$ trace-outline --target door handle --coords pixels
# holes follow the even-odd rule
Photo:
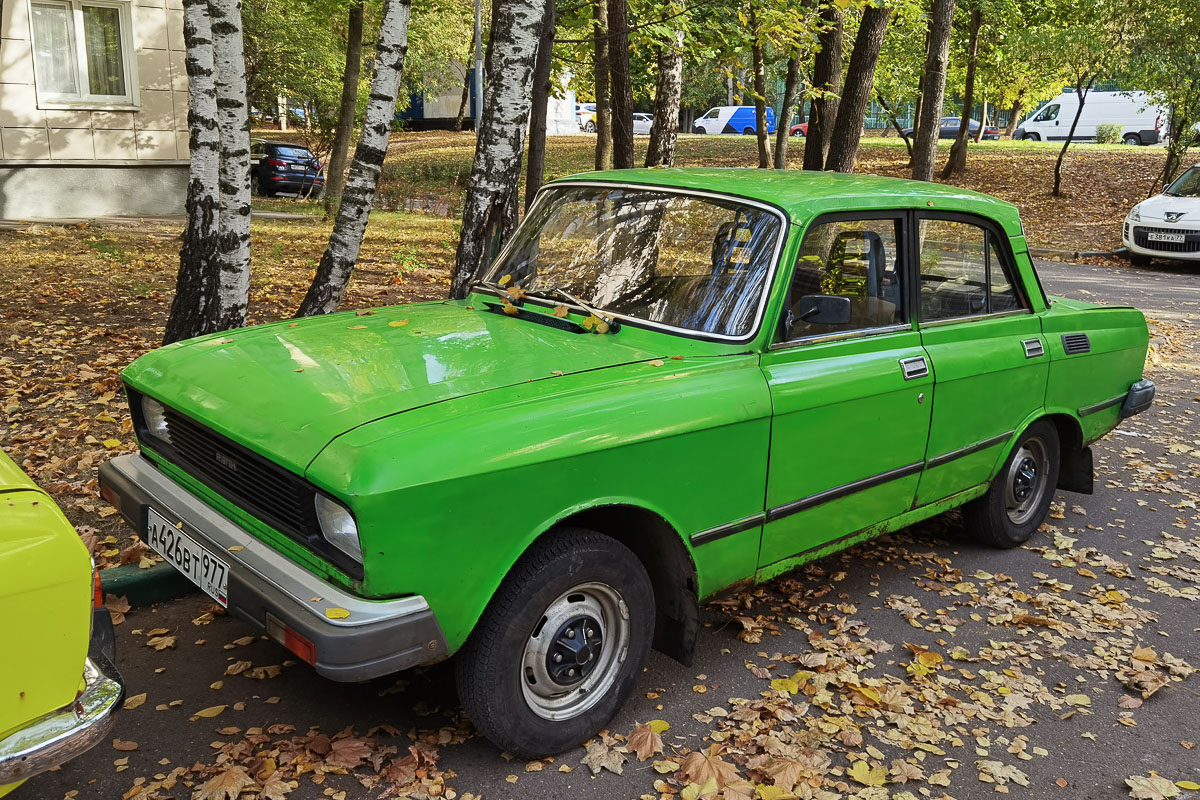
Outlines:
[[[915,357],[903,358],[898,360],[903,376],[906,381],[928,376],[929,372],[928,365],[924,356],[917,356]]]
[[[1044,347],[1040,339],[1036,338],[1023,340],[1022,343],[1026,358],[1035,358],[1044,355]]]

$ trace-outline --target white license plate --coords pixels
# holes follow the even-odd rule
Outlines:
[[[1172,243],[1183,243],[1186,241],[1185,234],[1181,233],[1169,233],[1149,232],[1147,240],[1152,241]]]
[[[227,589],[229,569],[227,564],[193,539],[152,508],[147,508],[146,529],[143,534],[143,540],[177,569],[223,606],[227,606]]]

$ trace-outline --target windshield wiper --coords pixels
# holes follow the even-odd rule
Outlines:
[[[599,311],[572,294],[558,287],[545,290],[526,291],[528,295],[535,296],[550,297],[557,296],[565,299],[586,312],[606,325],[608,332],[617,332],[620,328],[620,324],[615,317]]]

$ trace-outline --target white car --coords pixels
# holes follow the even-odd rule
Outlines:
[[[1122,240],[1129,252],[1131,263],[1141,266],[1147,265],[1152,257],[1193,261],[1200,261],[1200,166],[1192,166],[1160,194],[1139,203],[1132,208],[1124,221]]]
[[[636,135],[650,135],[653,119],[652,114],[642,113],[635,113],[633,116],[633,133]]]
[[[1147,92],[1135,91],[1123,92],[1095,91],[1087,94],[1083,111],[1074,135],[1076,141],[1094,141],[1100,124],[1116,124],[1121,126],[1121,141],[1128,145],[1146,145],[1157,144],[1161,141],[1168,115],[1165,109],[1155,106]],[[1044,105],[1022,123],[1013,134],[1014,140],[1049,141],[1065,141],[1079,107],[1078,94],[1066,91]]]

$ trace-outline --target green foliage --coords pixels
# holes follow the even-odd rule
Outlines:
[[[1115,123],[1104,123],[1097,126],[1096,136],[1095,139],[1097,143],[1110,144],[1120,142],[1122,138],[1123,126]]]

